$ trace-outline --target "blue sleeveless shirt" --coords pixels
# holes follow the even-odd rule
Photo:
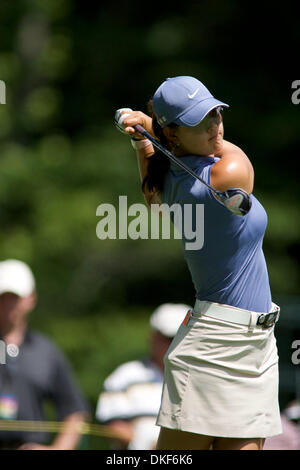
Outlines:
[[[255,197],[251,194],[252,206],[248,214],[243,217],[235,215],[229,211],[217,200],[209,189],[171,161],[170,169],[165,178],[162,201],[170,206],[179,203],[184,220],[187,204],[192,212],[191,222],[194,230],[199,222],[196,215],[196,204],[203,204],[204,210],[204,218],[200,221],[204,226],[204,240],[202,248],[193,250],[185,247],[192,241],[186,238],[183,229],[182,238],[184,254],[195,287],[197,299],[225,304],[257,312],[270,312],[272,302],[268,274],[262,246],[267,223],[267,216],[263,207]],[[220,159],[213,157],[203,157],[188,155],[181,158],[184,163],[209,184],[211,166]]]

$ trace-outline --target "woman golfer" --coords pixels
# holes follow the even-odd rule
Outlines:
[[[145,197],[149,204],[160,201],[169,205],[180,204],[183,212],[187,205],[195,209],[198,203],[204,206],[204,244],[200,250],[187,250],[183,233],[184,253],[196,291],[196,301],[193,310],[188,313],[165,357],[165,375],[161,406],[157,422],[161,429],[157,449],[210,449],[262,450],[265,437],[282,433],[278,402],[278,359],[274,327],[279,315],[279,307],[272,303],[267,269],[262,248],[263,239],[267,223],[267,215],[259,201],[252,195],[254,176],[252,165],[241,149],[223,139],[223,126],[220,107],[229,106],[214,98],[203,84],[193,77],[180,76],[165,80],[156,91],[151,102],[152,118],[141,112],[124,108],[116,112],[118,127],[131,136],[133,145],[137,150],[139,166]],[[232,188],[240,188],[251,195],[252,208],[243,218],[227,210],[211,190],[159,152],[155,152],[152,144],[134,129],[135,124],[140,124],[183,162],[214,188],[222,192]],[[195,228],[195,210],[190,217],[191,228]]]

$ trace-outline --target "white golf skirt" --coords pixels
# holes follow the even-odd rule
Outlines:
[[[203,315],[195,320],[192,316],[186,325],[181,325],[164,358],[165,372],[161,406],[156,425],[168,428],[217,437],[246,438],[264,438],[280,434],[282,430],[278,400],[278,358],[274,327],[267,329],[258,326],[251,330],[246,326],[215,319]]]

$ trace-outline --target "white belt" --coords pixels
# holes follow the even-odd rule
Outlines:
[[[264,328],[268,328],[274,325],[278,320],[280,311],[280,307],[273,303],[272,306],[271,312],[267,313],[262,313],[254,312],[223,304],[205,301],[201,301],[197,299],[193,310],[192,315],[201,316],[203,315],[217,319],[230,322],[248,326],[261,326]]]

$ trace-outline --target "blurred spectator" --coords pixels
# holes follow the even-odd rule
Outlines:
[[[88,414],[88,407],[72,375],[70,365],[62,353],[52,342],[41,334],[27,328],[27,316],[34,309],[36,302],[35,280],[30,268],[22,262],[17,260],[7,260],[0,263],[0,339],[6,343],[6,363],[0,365],[0,420],[18,420],[41,421],[45,420],[44,409],[45,402],[49,400],[53,403],[63,428],[57,435],[51,445],[44,445],[48,442],[49,434],[42,432],[8,431],[0,431],[0,449],[75,449],[80,441],[80,435],[78,428]]]
[[[190,307],[183,304],[167,304],[162,305],[155,310],[150,319],[151,332],[150,339],[150,350],[149,357],[139,360],[127,362],[117,368],[104,382],[104,390],[99,397],[96,412],[96,417],[100,422],[108,425],[119,437],[112,443],[112,447],[120,449],[141,450],[150,450],[155,448],[160,428],[155,424],[160,405],[163,379],[163,358],[171,342]]]
[[[300,424],[300,402],[294,401],[289,404],[281,414],[282,428],[282,434],[266,439],[264,446],[264,450],[300,450],[300,430],[299,426]]]

